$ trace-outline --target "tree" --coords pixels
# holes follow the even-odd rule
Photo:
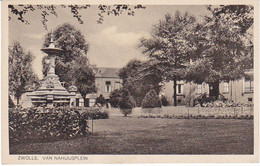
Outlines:
[[[21,5],[8,5],[8,8],[11,14],[10,16],[9,14],[9,19],[10,21],[13,17],[24,23],[28,25],[31,23],[25,19],[25,15],[36,10],[40,11],[41,15],[41,22],[46,30],[47,30],[47,23],[48,21],[47,16],[52,15],[58,17],[56,10],[58,6],[50,5],[25,5],[19,4]],[[134,10],[139,9],[143,9],[147,8],[141,5],[136,5],[132,6],[125,4],[109,5],[105,5],[99,4],[101,5],[97,6],[98,10],[99,10],[97,23],[102,24],[104,20],[104,15],[110,16],[111,15],[117,16],[121,15],[125,12],[130,16],[134,16],[135,13]],[[77,19],[80,24],[83,24],[82,16],[80,13],[81,10],[83,10],[87,9],[92,6],[88,5],[58,5],[62,8],[69,8],[73,17]]]
[[[139,68],[141,67],[143,63],[139,60],[133,59],[134,60],[130,60],[127,65],[120,70],[119,73],[120,78],[124,81],[122,82],[125,83],[127,82],[127,78],[132,77],[137,75],[138,71]]]
[[[161,66],[159,61],[155,59],[151,59],[153,60],[149,60],[143,63],[142,67],[139,68],[139,79],[144,83],[142,84],[151,88],[149,89],[154,89],[157,95],[158,95],[161,89],[161,84],[163,80],[163,70]]]
[[[31,64],[33,60],[33,56],[31,52],[27,52],[24,50],[19,42],[15,42],[8,48],[9,54],[9,64],[8,68],[9,76],[9,93],[17,98],[17,105],[19,105],[19,99],[23,93],[24,93],[28,90],[30,90],[34,89],[39,85],[37,76],[36,75],[33,71],[32,66]]]
[[[144,86],[142,81],[139,77],[139,70],[143,64],[143,62],[134,59],[134,60],[129,61],[128,64],[119,71],[119,76],[123,81],[123,87],[127,89],[128,89],[129,93],[133,96],[138,106],[142,105],[141,104],[141,102],[146,93],[146,91],[149,91],[150,87],[148,86]]]
[[[73,69],[77,63],[82,61],[86,64],[80,64],[87,68],[87,66],[88,60],[86,56],[86,55],[88,51],[88,45],[82,33],[73,26],[67,23],[64,24],[56,28],[53,32],[53,38],[55,46],[59,48],[63,49],[63,53],[61,55],[57,56],[56,57],[55,64],[56,64],[55,68],[55,72],[59,77],[60,81],[65,83],[65,87],[67,88],[71,85],[75,83],[76,78],[73,74]],[[47,59],[50,57],[45,56],[42,61],[43,67],[43,74],[47,76],[48,66]],[[48,47],[50,43],[50,39],[51,33],[50,31],[45,37],[45,40],[43,44],[43,47]]]
[[[95,81],[95,76],[91,68],[87,65],[86,61],[86,57],[80,57],[75,60],[75,63],[72,63],[72,66],[74,66],[73,70],[72,70],[68,73],[71,74],[74,78],[75,82],[74,83],[78,90],[84,100],[84,104],[86,101],[86,95],[90,93],[94,93],[98,90],[96,90]]]
[[[55,68],[55,72],[59,77],[60,81],[64,83],[65,88],[67,88],[71,85],[77,86],[78,91],[83,98],[85,104],[85,98],[87,94],[91,93],[96,92],[95,81],[95,75],[93,71],[89,66],[88,59],[86,55],[88,51],[88,45],[84,37],[79,30],[77,30],[71,25],[66,23],[56,28],[53,32],[54,43],[56,47],[60,48],[64,51],[58,56],[56,56],[55,64],[56,64]],[[43,72],[45,76],[48,70],[48,66],[47,59],[50,57],[45,56],[42,61],[43,67]],[[43,46],[44,47],[48,47],[50,43],[51,32],[45,36],[45,40]]]
[[[166,81],[172,80],[174,84],[173,86],[174,92],[174,105],[177,106],[177,98],[176,91],[177,81],[183,79],[183,71],[186,67],[186,63],[189,62],[190,56],[194,52],[194,48],[191,41],[192,39],[195,25],[196,27],[196,21],[194,17],[190,15],[186,12],[183,16],[178,10],[173,17],[171,14],[166,14],[164,19],[160,20],[158,24],[154,26],[151,32],[151,37],[147,39],[142,37],[140,40],[139,48],[141,48],[143,53],[144,54],[148,55],[150,59],[155,59],[160,63],[158,63],[161,67]]]
[[[254,18],[253,15],[254,11],[254,7],[251,5],[221,5],[217,7],[209,6],[208,5],[208,10],[209,10],[214,13],[217,18],[226,17],[232,17],[232,20],[236,20],[235,24],[239,26],[240,28],[240,32],[242,33],[246,33],[252,26],[254,22]]]
[[[142,101],[147,92],[151,89],[155,89],[157,94],[159,94],[161,86],[160,84],[162,81],[162,71],[156,60],[151,60],[144,62],[142,62],[138,60],[131,60],[127,65],[120,70],[119,75],[122,80],[123,78],[123,87],[129,90],[130,94],[132,95],[136,102],[138,106],[141,106]]]
[[[100,94],[99,97],[96,98],[96,103],[97,103],[101,104],[102,108],[106,102],[106,100],[102,94]]]
[[[193,81],[197,83],[205,82],[209,84],[209,95],[217,100],[219,96],[219,83],[222,81],[226,81],[239,79],[244,76],[246,69],[253,69],[253,48],[252,37],[248,31],[252,25],[252,20],[245,20],[245,22],[241,21],[241,20],[249,18],[250,12],[247,10],[248,6],[243,7],[238,5],[239,6],[223,6],[219,8],[209,8],[212,15],[204,18],[204,22],[200,26],[200,28],[197,32],[197,38],[201,38],[197,42],[195,47],[197,48],[199,57],[192,58],[193,62],[189,66],[186,71],[186,79],[189,81]],[[241,10],[244,8],[246,10]]]

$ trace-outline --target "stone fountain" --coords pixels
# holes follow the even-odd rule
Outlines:
[[[51,35],[51,39],[49,47],[41,49],[41,50],[49,56],[50,60],[49,66],[49,70],[46,77],[43,80],[40,87],[36,91],[29,93],[27,93],[27,95],[30,99],[33,105],[36,106],[44,105],[48,107],[59,106],[63,105],[61,106],[68,105],[66,106],[72,105],[73,100],[75,100],[77,88],[74,86],[69,88],[71,92],[69,92],[64,88],[59,80],[59,78],[55,73],[55,57],[60,55],[63,51],[62,49],[58,48],[56,48],[53,42],[52,33]]]

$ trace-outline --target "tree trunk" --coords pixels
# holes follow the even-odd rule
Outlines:
[[[83,101],[83,106],[86,107],[86,98],[84,96]]]
[[[215,98],[213,99],[217,100],[219,96],[219,81],[215,81],[215,82],[209,84],[209,96]]]
[[[19,100],[20,96],[17,96],[17,105],[19,105]]]
[[[177,106],[177,81],[175,78],[173,82],[174,82],[173,88],[174,90],[174,96],[173,94],[174,102],[174,106]]]

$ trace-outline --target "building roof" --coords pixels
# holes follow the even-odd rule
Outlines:
[[[107,68],[103,67],[101,68],[97,68],[96,75],[96,77],[100,77],[113,78],[119,78],[119,74],[118,76],[120,68]]]

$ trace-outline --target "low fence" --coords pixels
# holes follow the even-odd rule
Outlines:
[[[227,108],[219,107],[177,107],[176,109],[173,107],[165,107],[161,109],[161,113],[159,108],[157,111],[156,109],[154,113],[160,112],[160,114],[177,115],[206,115],[220,115],[218,116],[225,115],[230,115],[234,116],[239,115],[253,115],[253,107],[225,107]]]
[[[143,109],[139,107],[137,108],[133,108],[131,116],[134,117],[160,117],[179,118],[196,117],[213,118],[241,118],[252,119],[254,115],[254,108],[252,107],[191,107],[179,106],[175,107],[171,106],[167,106],[167,107],[148,109]],[[122,116],[119,109],[115,109],[113,108],[109,110],[110,117],[111,116]]]

